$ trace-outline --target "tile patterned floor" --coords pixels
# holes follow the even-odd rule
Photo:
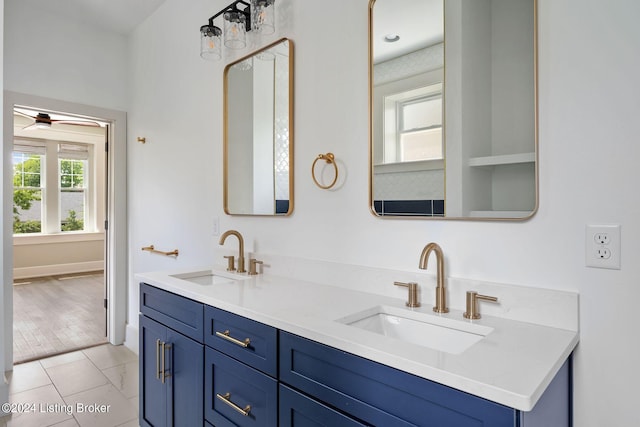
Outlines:
[[[0,427],[129,427],[138,426],[138,356],[125,347],[107,344],[14,366],[14,370],[10,377],[10,404],[27,406],[30,412],[14,413],[11,417],[0,418]]]
[[[86,274],[59,276],[17,280],[13,287],[14,329],[14,364],[80,349],[97,344],[106,343],[105,330],[104,289],[104,275],[100,272]]]

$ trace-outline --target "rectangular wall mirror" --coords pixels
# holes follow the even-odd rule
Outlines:
[[[369,10],[370,102],[370,209],[376,216],[463,219],[526,219],[534,214],[538,206],[536,48],[536,0],[371,0]]]
[[[282,39],[225,67],[224,75],[224,209],[228,215],[291,215],[293,207],[293,43],[287,39]]]

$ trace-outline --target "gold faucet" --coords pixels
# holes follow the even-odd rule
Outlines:
[[[226,239],[229,235],[233,235],[237,237],[239,242],[238,266],[237,271],[239,273],[245,273],[246,271],[244,267],[244,241],[242,235],[238,231],[234,230],[229,230],[224,232],[219,241],[219,245],[223,245]]]
[[[433,311],[439,313],[445,313],[449,312],[446,301],[446,292],[444,278],[444,256],[441,247],[435,243],[429,243],[424,248],[421,255],[418,268],[426,270],[428,258],[431,252],[435,252],[437,263],[437,276],[436,299]]]
[[[258,261],[260,260],[250,258],[250,263],[249,261],[250,266],[248,274],[251,275],[258,275],[259,273],[257,267],[258,264],[262,265],[263,263],[263,261]]]
[[[395,281],[394,285],[408,288],[408,299],[405,306],[414,308],[416,307],[420,307],[421,305],[418,299],[418,284],[414,282],[405,283]]]
[[[493,302],[497,302],[498,298],[491,296],[481,295],[474,291],[467,291],[466,296],[466,310],[463,314],[463,317],[467,319],[474,320],[481,318],[478,307],[478,300],[481,300]]]

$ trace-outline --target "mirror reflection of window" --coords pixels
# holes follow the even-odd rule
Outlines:
[[[443,216],[455,218],[526,219],[536,211],[538,196],[537,182],[536,83],[536,0],[370,0],[369,31],[370,75],[370,177],[369,207],[375,216]]]
[[[442,115],[442,84],[440,83],[403,92],[385,97],[384,119],[389,131],[385,132],[385,163],[408,162],[426,160],[443,160]]]

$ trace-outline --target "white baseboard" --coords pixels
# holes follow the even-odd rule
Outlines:
[[[137,327],[127,324],[126,329],[126,333],[124,345],[135,353],[139,355],[139,331]]]
[[[20,279],[58,275],[71,274],[103,270],[104,268],[104,261],[89,261],[87,262],[83,262],[63,264],[49,265],[15,268],[13,270],[14,279]]]

